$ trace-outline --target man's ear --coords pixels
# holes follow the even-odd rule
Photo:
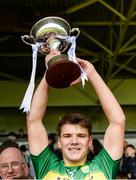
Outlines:
[[[90,136],[89,145],[89,150],[91,150],[92,144],[92,140],[93,140],[92,136]]]
[[[27,163],[25,163],[24,165],[23,163],[24,171],[24,175],[26,178],[29,174],[29,168]]]
[[[58,148],[61,149],[61,146],[60,137],[58,137],[57,142]]]
[[[1,170],[0,172],[0,178],[1,176]]]

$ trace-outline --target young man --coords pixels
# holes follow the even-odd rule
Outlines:
[[[4,180],[9,179],[7,180],[20,179],[32,179],[29,175],[29,169],[24,157],[22,153],[17,144],[9,141],[5,143],[0,146],[0,177]]]
[[[115,179],[119,164],[119,160],[122,156],[123,152],[125,124],[125,117],[123,112],[120,106],[110,90],[99,75],[92,64],[88,61],[77,58],[78,63],[79,63],[85,72],[91,85],[92,85],[98,97],[108,121],[109,125],[105,133],[102,151],[98,155],[92,162],[87,162],[87,154],[92,142],[90,134],[91,133],[90,128],[91,127],[88,120],[80,114],[71,114],[64,117],[58,125],[59,136],[58,140],[58,144],[61,149],[63,156],[63,161],[60,161],[51,151],[48,146],[48,135],[46,130],[42,122],[43,117],[46,110],[48,99],[48,94],[49,86],[46,81],[44,76],[39,85],[33,97],[30,111],[27,117],[28,138],[31,155],[35,168],[37,179],[70,180],[74,180],[107,179]],[[54,51],[46,57],[46,62],[52,57],[59,54],[59,52]],[[76,81],[71,84],[77,83]]]

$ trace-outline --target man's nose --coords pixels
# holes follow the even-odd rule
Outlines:
[[[72,136],[71,141],[71,143],[78,143],[78,140],[76,136]]]
[[[8,173],[9,173],[13,172],[13,169],[11,165],[9,165],[8,169]]]

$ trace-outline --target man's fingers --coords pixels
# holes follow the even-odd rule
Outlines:
[[[71,86],[77,84],[81,82],[81,78],[80,77],[74,81],[69,85]]]

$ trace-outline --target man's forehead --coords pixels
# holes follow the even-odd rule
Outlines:
[[[12,159],[15,160],[22,160],[23,157],[21,151],[18,149],[14,147],[9,147],[5,149],[1,152],[0,157],[0,162],[5,160],[5,161],[9,162],[7,161],[12,161]]]
[[[15,147],[8,147],[4,149],[1,153],[1,154],[7,152],[12,152],[21,153],[19,149]]]
[[[62,126],[61,130],[61,134],[64,133],[62,134],[67,133],[75,133],[73,132],[80,133],[87,133],[88,131],[88,129],[83,127],[78,124],[66,124]]]

